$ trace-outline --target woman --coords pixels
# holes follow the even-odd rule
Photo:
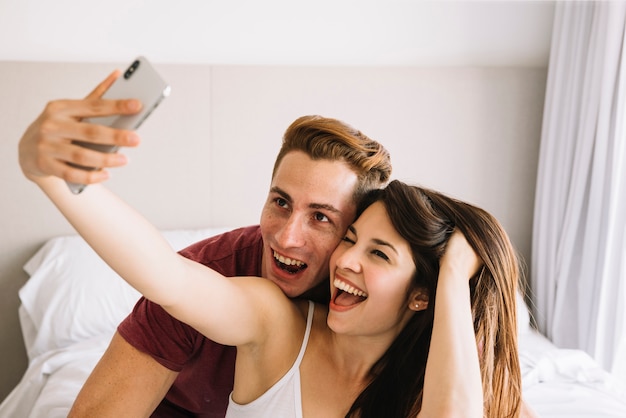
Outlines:
[[[516,254],[505,232],[495,218],[483,210],[428,189],[409,186],[394,180],[384,191],[374,192],[370,198],[383,203],[393,227],[410,245],[416,268],[413,286],[424,287],[431,300],[437,299],[435,306],[431,303],[422,315],[413,315],[383,356],[372,369],[378,376],[354,404],[368,412],[360,416],[414,416],[428,408],[435,408],[430,416],[445,416],[446,407],[453,398],[448,391],[455,387],[464,396],[470,380],[463,380],[463,373],[471,374],[470,368],[474,365],[473,352],[470,357],[463,359],[463,350],[472,346],[478,350],[485,417],[519,417],[521,410],[521,377],[517,351],[516,312],[516,295],[520,272]],[[456,265],[463,269],[462,259],[464,252],[473,249],[483,264],[479,274],[474,275],[467,286],[467,274],[448,274],[448,270]],[[394,415],[386,415],[378,400],[397,388],[403,388],[407,393],[401,397],[408,403]],[[471,296],[471,314],[461,311]],[[436,389],[441,397],[439,402],[433,402],[432,395]],[[453,412],[451,416],[471,416],[460,408],[460,415]],[[531,410],[524,408],[524,416],[535,416]],[[456,292],[461,292],[461,298],[452,299]],[[374,394],[367,398],[368,390]],[[459,279],[455,282],[448,278]]]
[[[153,226],[103,187],[94,186],[81,196],[71,194],[62,180],[52,177],[32,177],[92,247],[131,285],[175,316],[219,343],[237,346],[235,384],[227,416],[280,416],[329,417],[486,416],[518,416],[520,403],[520,373],[516,356],[515,307],[517,264],[507,236],[494,219],[481,210],[430,191],[393,182],[384,190],[373,194],[331,258],[331,301],[328,307],[289,299],[271,282],[254,278],[228,278],[176,254]]]

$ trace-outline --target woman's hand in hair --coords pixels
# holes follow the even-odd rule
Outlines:
[[[481,261],[460,231],[455,230],[450,237],[444,254],[441,258],[435,300],[433,328],[425,375],[422,409],[418,417],[474,417],[479,418],[484,416],[484,405],[480,366],[472,315],[469,280],[477,272],[481,265]]]
[[[482,267],[483,263],[469,244],[462,232],[456,229],[449,238],[444,255],[440,261],[440,269],[449,271],[452,274],[443,277],[452,277],[464,280],[468,282],[479,270]]]

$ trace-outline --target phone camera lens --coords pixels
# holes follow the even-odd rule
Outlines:
[[[126,71],[124,74],[124,78],[127,79],[129,79],[133,74],[136,70],[140,64],[140,62],[139,60],[135,60]]]

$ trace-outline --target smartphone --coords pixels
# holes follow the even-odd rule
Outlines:
[[[101,97],[107,99],[139,99],[143,104],[142,109],[139,113],[131,115],[118,115],[85,119],[85,122],[104,125],[119,129],[136,130],[170,92],[170,86],[162,78],[148,60],[142,56],[135,59],[124,72]],[[76,140],[72,143],[88,148],[104,152],[116,152],[118,147],[91,143]],[[85,189],[86,185],[68,182],[69,189],[75,194],[79,194]],[[72,166],[87,170],[94,170],[98,168],[87,167],[71,164]]]

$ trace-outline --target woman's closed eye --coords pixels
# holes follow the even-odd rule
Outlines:
[[[342,239],[342,241],[347,243],[354,244],[355,242],[355,241],[346,235]]]
[[[372,249],[372,254],[373,254],[381,258],[386,261],[389,261],[389,257],[383,252],[381,250],[375,249],[373,251]]]

